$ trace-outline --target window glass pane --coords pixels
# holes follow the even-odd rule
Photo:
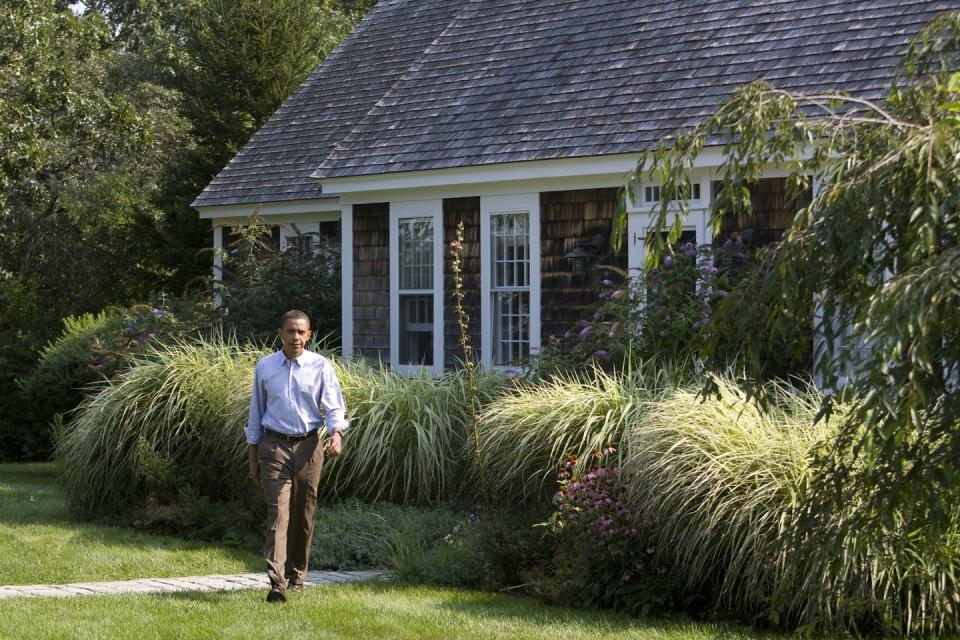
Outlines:
[[[400,290],[406,290],[433,289],[433,220],[428,218],[412,218],[400,220],[398,225],[399,237],[399,260]]]
[[[529,356],[529,325],[530,321],[529,298],[529,215],[525,213],[497,214],[491,217],[492,251],[491,259],[493,266],[492,270],[493,360],[495,365],[523,364]]]
[[[529,292],[512,291],[514,292],[497,292],[493,293],[494,301],[494,364],[500,365],[519,364],[525,362],[529,354]]]
[[[433,319],[434,315],[432,294],[424,295],[400,295],[399,300],[400,314],[399,363],[403,365],[416,365],[433,366]]]

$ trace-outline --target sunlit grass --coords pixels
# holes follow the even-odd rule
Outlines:
[[[74,522],[68,513],[63,496],[55,482],[56,468],[50,464],[0,464],[0,585],[62,583],[246,572],[260,570],[263,562],[252,553],[145,533],[129,528]]]
[[[10,637],[95,639],[143,637],[145,630],[150,638],[255,638],[260,637],[357,639],[467,639],[554,640],[571,637],[580,640],[748,640],[779,637],[722,625],[676,621],[640,620],[619,615],[566,609],[503,595],[445,589],[369,584],[313,587],[281,606],[265,603],[262,592],[199,593],[146,596],[141,595],[0,601],[3,628]]]

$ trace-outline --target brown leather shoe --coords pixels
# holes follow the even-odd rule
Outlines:
[[[273,586],[266,596],[266,602],[277,603],[283,603],[287,600],[286,596],[285,591],[281,586]]]

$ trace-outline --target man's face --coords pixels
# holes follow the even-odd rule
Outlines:
[[[283,326],[279,329],[279,333],[283,346],[283,351],[288,358],[295,358],[301,355],[307,342],[310,338],[311,332],[307,321],[302,319],[292,319],[286,321]]]

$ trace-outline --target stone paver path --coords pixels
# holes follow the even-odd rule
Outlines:
[[[268,589],[269,583],[266,573],[249,573],[245,574],[142,579],[125,581],[81,583],[58,585],[0,586],[0,599],[16,597],[67,597],[87,595],[134,593],[156,593],[198,591],[227,591],[243,589]],[[304,584],[308,587],[326,584],[353,582],[380,578],[382,574],[376,571],[310,571]]]

